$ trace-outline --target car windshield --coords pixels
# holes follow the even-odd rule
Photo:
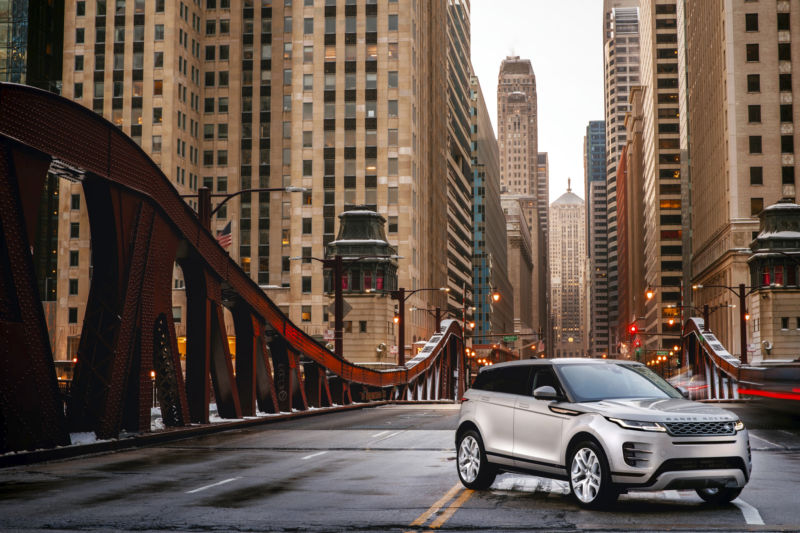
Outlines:
[[[559,366],[558,370],[566,387],[577,402],[598,401],[609,399],[632,398],[682,398],[681,394],[659,376],[643,365],[617,364],[568,364]]]

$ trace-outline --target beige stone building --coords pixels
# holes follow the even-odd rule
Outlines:
[[[240,0],[92,2],[65,0],[64,95],[102,114],[131,136],[156,161],[181,194],[194,194],[204,184],[220,195],[244,189],[293,186],[308,188],[307,193],[265,192],[242,195],[228,202],[212,220],[212,233],[232,223],[233,242],[228,251],[295,323],[322,339],[332,327],[331,298],[324,292],[322,266],[310,257],[324,258],[324,247],[337,233],[337,216],[347,205],[365,205],[387,218],[387,237],[399,254],[399,285],[409,290],[447,285],[448,243],[446,168],[446,105],[447,36],[446,2],[300,0],[281,2]],[[67,184],[61,194],[60,274],[71,281],[58,284],[60,310],[55,351],[59,358],[71,357],[77,341],[89,284],[89,228],[78,185]],[[406,344],[431,336],[434,319],[424,313],[407,313]],[[427,307],[446,304],[439,292],[422,291],[409,298],[406,306]],[[181,272],[176,268],[174,310],[179,329],[183,310]],[[367,325],[387,332],[387,345],[397,341],[387,324]],[[380,304],[391,310],[395,303],[387,297]]]
[[[552,357],[583,357],[587,346],[586,301],[586,282],[585,275],[587,260],[586,247],[585,202],[572,192],[568,185],[567,191],[550,205],[550,265],[554,335]]]
[[[500,160],[501,192],[519,199],[530,233],[533,268],[532,292],[529,299],[525,293],[519,296],[531,307],[532,321],[530,325],[537,335],[547,329],[547,299],[546,248],[547,238],[543,231],[542,222],[547,223],[547,212],[541,204],[540,194],[546,194],[547,176],[543,176],[544,185],[538,179],[539,160],[538,143],[538,108],[535,76],[530,60],[511,55],[502,61],[498,77],[497,102],[498,122],[498,144]],[[546,156],[542,166],[547,166]]]
[[[640,25],[641,47],[640,61],[643,90],[642,109],[642,181],[644,225],[644,279],[646,284],[654,289],[654,297],[647,302],[644,324],[638,325],[650,333],[642,340],[648,350],[667,349],[678,343],[680,337],[683,276],[683,262],[682,193],[680,143],[677,14],[676,0],[643,1],[640,10]]]
[[[617,167],[622,150],[627,140],[624,124],[625,113],[630,109],[628,98],[631,86],[640,85],[639,58],[639,0],[603,0],[603,33],[604,99],[606,138],[606,188],[608,254],[607,259],[607,309],[598,308],[596,313],[607,314],[609,333],[601,337],[607,340],[611,355],[616,355],[619,340],[618,331],[619,324],[618,293],[617,205],[616,194]]]
[[[789,1],[765,2],[747,2],[728,0],[710,0],[687,3],[685,16],[678,22],[686,26],[686,63],[687,89],[682,96],[687,98],[692,204],[692,282],[696,284],[725,286],[752,285],[747,266],[750,244],[759,229],[757,217],[762,210],[784,198],[795,198],[796,152],[799,146],[793,129],[799,113],[793,106],[793,98],[798,92],[794,74],[800,61],[795,45],[800,39],[800,25],[791,21],[797,17],[797,6]],[[706,287],[695,292],[695,306],[737,304],[737,309],[722,309],[710,315],[710,328],[732,354],[740,355],[740,310],[737,296],[727,289]],[[751,320],[748,324],[749,360],[762,354],[760,348],[752,344],[756,329],[765,329],[764,320]],[[755,310],[759,295],[748,297],[748,308]]]
[[[534,268],[531,237],[532,233],[529,228],[526,215],[527,205],[531,200],[529,196],[506,195],[501,195],[501,203],[505,219],[507,239],[508,269],[508,279],[514,291],[514,297],[513,332],[520,337],[517,345],[510,348],[515,349],[534,340],[533,304],[531,300],[533,294]]]

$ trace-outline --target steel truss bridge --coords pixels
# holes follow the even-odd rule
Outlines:
[[[689,318],[683,328],[681,355],[689,377],[695,376],[698,390],[693,392],[693,397],[708,400],[733,400],[745,397],[759,397],[783,401],[800,400],[800,364],[794,363],[771,365],[744,365],[722,345],[712,331],[705,329],[703,318]]]
[[[337,357],[295,326],[220,246],[153,161],[117,127],[86,108],[61,97],[26,86],[0,83],[0,369],[0,453],[69,445],[71,432],[93,431],[100,439],[117,438],[122,431],[150,432],[153,369],[165,426],[175,427],[208,423],[212,388],[220,417],[234,419],[262,412],[271,413],[347,404],[355,401],[456,399],[465,388],[463,337],[459,321],[446,321],[418,356],[394,370],[373,370]],[[48,332],[35,275],[32,252],[44,182],[48,172],[81,184],[90,221],[92,277],[71,392],[66,402],[60,397]],[[183,269],[187,299],[185,376],[182,370],[172,313],[172,277],[175,262]],[[223,306],[232,313],[237,349],[234,368],[226,339]]]

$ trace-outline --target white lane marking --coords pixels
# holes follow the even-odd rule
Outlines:
[[[369,444],[372,444],[383,441],[400,434],[403,431],[397,431],[399,432],[392,433],[382,438],[376,440]]]
[[[763,525],[765,524],[757,509],[740,498],[737,498],[731,502],[738,507],[741,511],[747,524],[750,525]]]
[[[236,477],[228,479],[212,484],[205,486],[192,490],[186,492],[187,494],[191,494],[195,493],[214,487],[229,483],[236,480],[241,479],[241,477]]]
[[[378,437],[385,434],[389,432],[387,429],[386,431],[384,431],[371,435],[372,438]]]
[[[751,438],[755,438],[764,442],[777,448],[783,448],[783,446],[781,446],[759,436],[750,434],[752,435],[750,435]]]
[[[328,453],[327,451],[322,451],[317,453],[316,453],[303,457],[302,456],[302,460],[305,460],[322,455]]]

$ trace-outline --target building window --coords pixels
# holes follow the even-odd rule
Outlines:
[[[784,166],[781,173],[782,175],[782,184],[795,184],[795,168],[792,166]]]
[[[760,74],[748,74],[747,77],[747,91],[756,93],[760,91]]]
[[[758,19],[758,13],[746,13],[745,16],[745,24],[747,32],[756,32],[759,30]]]
[[[781,329],[784,330],[788,330],[789,326],[789,318],[787,317],[781,317]]]
[[[754,154],[758,154],[762,153],[762,136],[749,136],[749,153]]]
[[[791,135],[781,135],[781,153],[793,153],[794,149],[793,136]]]
[[[80,194],[72,194],[70,198],[70,205],[72,210],[79,210],[80,208]]]
[[[227,150],[218,150],[217,153],[217,165],[220,166],[226,166],[228,163],[228,154]]]
[[[72,239],[76,239],[80,238],[80,223],[78,222],[74,222],[70,223],[70,238]]]
[[[303,218],[302,221],[302,233],[308,235],[312,234],[312,219],[310,218]]]
[[[77,250],[70,250],[69,255],[69,266],[72,267],[78,267],[79,265],[79,251]]]
[[[75,307],[72,307],[68,308],[68,323],[71,324],[76,324],[78,321],[78,309]]]
[[[83,83],[75,83],[74,86],[73,92],[73,96],[75,99],[79,99],[83,97]]]
[[[78,295],[79,289],[79,280],[77,279],[69,279],[69,283],[68,287],[69,291],[69,295]]]
[[[310,294],[312,291],[312,281],[311,276],[303,276],[302,279],[302,293],[305,294]]]
[[[179,306],[176,306],[172,307],[172,314],[174,323],[179,324],[182,322],[182,308]]]
[[[359,321],[359,332],[362,333],[367,333],[367,321]]]
[[[388,17],[388,30],[391,31],[397,31],[398,29],[398,15],[396,14],[390,14]]]
[[[154,52],[154,68],[163,68],[163,52],[161,51],[158,51]]]
[[[778,43],[778,59],[781,61],[791,61],[791,43]]]
[[[746,60],[749,62],[755,62],[759,61],[759,45],[756,43],[751,43],[746,45]]]
[[[154,124],[158,123],[162,123],[163,118],[162,115],[162,108],[160,107],[154,107],[153,110],[153,122]]]
[[[751,198],[750,202],[751,204],[750,210],[751,212],[751,216],[756,216],[762,211],[764,207],[764,203],[763,198]]]
[[[763,167],[758,166],[754,167],[750,167],[750,185],[763,185]]]
[[[761,105],[748,105],[748,121],[751,123],[761,123]]]
[[[398,71],[389,71],[388,74],[388,87],[391,88],[397,88],[398,86]]]
[[[311,322],[312,318],[311,317],[311,306],[307,305],[303,305],[301,308],[301,321],[304,322]]]
[[[389,216],[388,219],[388,233],[397,233],[398,231],[398,217],[396,216]]]
[[[793,122],[793,104],[781,104],[780,107],[780,122]]]
[[[790,13],[777,13],[777,29],[780,31],[786,31],[790,30]]]
[[[309,17],[305,18],[304,19],[304,23],[303,27],[304,31],[304,34],[312,34],[314,30],[313,29],[314,25],[313,22],[313,18]]]
[[[75,40],[76,44],[83,44],[85,39],[85,29],[83,28],[76,28]]]
[[[399,116],[398,115],[398,101],[396,100],[388,100],[387,104],[388,114],[390,118]]]
[[[156,24],[155,27],[154,36],[154,40],[157,41],[163,41],[164,39],[164,25],[162,24]]]
[[[779,74],[779,91],[792,91],[792,74]]]

